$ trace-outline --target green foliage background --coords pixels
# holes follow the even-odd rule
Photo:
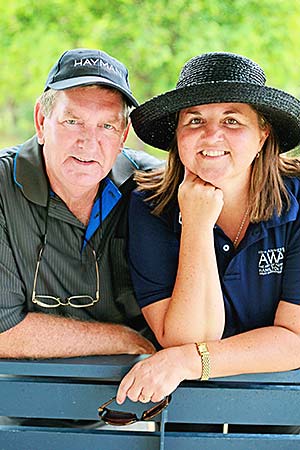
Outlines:
[[[48,72],[61,53],[70,48],[79,47],[101,48],[124,62],[129,69],[131,85],[135,96],[141,101],[174,87],[181,67],[191,56],[209,51],[229,51],[239,53],[252,58],[265,69],[269,85],[287,90],[296,96],[300,96],[300,44],[299,40],[300,18],[300,2],[295,0],[107,0],[0,0],[0,50],[1,60],[0,83],[0,146],[22,141],[33,134],[32,111],[36,98],[42,91]],[[131,136],[131,142],[135,143],[135,137]]]

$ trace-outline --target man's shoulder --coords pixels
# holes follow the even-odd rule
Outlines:
[[[134,150],[127,147],[122,150],[122,151],[118,156],[114,165],[110,173],[110,177],[117,186],[117,187],[121,187],[129,180],[131,180],[133,175],[136,170],[145,170],[145,171],[157,168],[163,164],[165,164],[160,160],[152,156],[145,152],[140,150]]]
[[[14,157],[18,152],[21,146],[21,144],[20,144],[0,149],[0,158],[7,157]]]
[[[10,178],[13,171],[13,161],[20,148],[20,145],[14,145],[16,146],[8,147],[0,149],[0,168],[1,180],[5,179]]]
[[[165,163],[161,160],[155,157],[144,151],[140,150],[136,150],[126,147],[125,147],[123,151],[123,155],[128,158],[131,159],[135,167],[135,169],[140,170],[149,170],[154,169],[164,164]]]

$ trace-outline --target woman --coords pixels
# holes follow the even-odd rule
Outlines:
[[[148,144],[169,151],[167,170],[138,176],[140,187],[131,200],[129,256],[136,295],[145,317],[164,349],[139,363],[125,376],[119,388],[117,400],[121,404],[127,396],[134,401],[158,401],[174,390],[182,380],[223,376],[254,372],[288,371],[300,367],[300,192],[300,162],[280,155],[300,143],[300,102],[288,93],[266,86],[264,72],[257,64],[245,57],[228,53],[209,53],[194,57],[184,65],[175,89],[150,100],[132,112],[132,122],[137,135]]]

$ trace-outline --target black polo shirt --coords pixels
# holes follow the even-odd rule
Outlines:
[[[41,312],[86,320],[126,324],[140,331],[146,326],[135,299],[126,261],[127,215],[128,197],[134,186],[132,175],[135,168],[148,169],[158,164],[157,160],[144,153],[126,149],[118,158],[110,174],[101,184],[102,207],[101,211],[94,205],[90,223],[87,228],[76,218],[61,199],[49,189],[41,147],[34,137],[22,145],[1,151],[0,163],[0,333],[21,322],[29,311]],[[89,295],[94,298],[96,290],[96,278],[95,261],[92,249],[96,251],[100,277],[100,301],[92,306],[85,308],[74,308],[70,306],[61,306],[52,309],[44,308],[32,303],[32,289],[38,253],[47,224],[47,241],[40,265],[36,289],[36,293],[42,295],[50,295],[64,299],[73,295]],[[102,226],[97,218],[102,212]]]

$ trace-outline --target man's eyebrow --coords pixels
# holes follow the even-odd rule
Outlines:
[[[77,119],[80,117],[78,116],[72,111],[68,109],[64,109],[66,110],[63,110],[63,114],[70,116],[72,116],[72,117]]]
[[[118,113],[107,114],[106,117],[101,119],[101,122],[105,123],[107,122],[116,123],[120,123],[124,119],[124,115],[123,117],[122,112]],[[66,109],[63,110],[63,115],[70,117],[74,119],[80,120],[82,118],[81,117],[71,110],[66,108]]]

